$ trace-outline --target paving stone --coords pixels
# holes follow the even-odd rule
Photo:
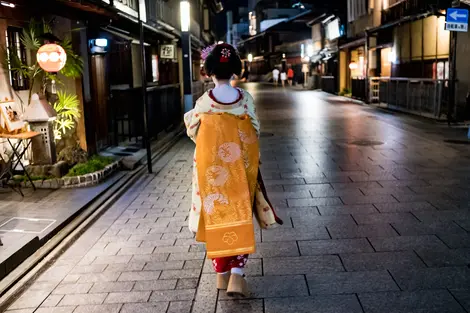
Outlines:
[[[327,215],[358,214],[363,214],[378,213],[377,209],[372,205],[343,205],[339,206],[319,206],[318,209],[321,215]]]
[[[203,265],[204,261],[205,260],[186,260],[188,261],[184,261],[184,265],[183,268],[186,269],[201,269]]]
[[[291,219],[295,228],[299,227],[307,227],[309,224],[311,227],[330,226],[341,226],[345,227],[353,225],[357,225],[354,220],[350,215],[337,215],[333,216],[307,216],[299,218],[295,217]]]
[[[306,274],[330,271],[345,271],[338,256],[328,255],[324,255],[322,256],[307,256],[295,257],[273,258],[264,258],[263,263],[264,275],[285,275]]]
[[[345,227],[337,226],[327,226],[328,231],[333,239],[357,238],[374,237],[391,237],[400,235],[388,224],[371,224],[369,225],[353,225]]]
[[[306,207],[310,206],[329,205],[340,205],[344,203],[337,197],[331,197],[325,198],[327,197],[323,198],[319,198],[299,199],[288,199],[288,203],[289,207]]]
[[[190,278],[188,279],[179,279],[177,280],[176,289],[196,289],[198,286],[198,278]]]
[[[330,296],[297,297],[289,298],[283,298],[265,299],[265,313],[341,313],[362,313],[361,305],[355,295],[332,295]]]
[[[189,252],[185,253],[171,253],[169,259],[167,260],[171,261],[188,260],[200,260],[204,259],[205,255],[205,252]]]
[[[167,313],[190,313],[192,305],[192,301],[171,301]]]
[[[157,280],[161,275],[161,271],[143,271],[141,272],[124,272],[119,276],[118,281],[140,281],[153,280]]]
[[[430,268],[402,269],[391,270],[391,274],[402,290],[409,290],[407,291],[426,289],[454,289],[467,288],[470,284],[470,268],[466,267],[452,267]]]
[[[104,282],[117,281],[117,280],[121,273],[117,272],[105,272],[103,273],[99,273],[81,274],[77,276],[77,280],[75,282],[83,283],[96,282]]]
[[[372,245],[376,251],[401,251],[417,249],[429,249],[440,250],[444,251],[448,249],[440,239],[433,235],[425,235],[421,236],[405,236],[385,238],[386,237],[374,238],[369,238]]]
[[[371,253],[349,254],[344,254],[340,255],[342,261],[346,270],[349,271],[374,271],[401,268],[418,268],[425,267],[425,265],[415,253],[410,251],[411,252],[377,252]]]
[[[408,203],[388,203],[374,204],[381,213],[406,212],[423,211],[436,211],[436,208],[429,203],[427,202],[410,202]]]
[[[302,226],[294,228],[284,226],[275,229],[265,230],[262,231],[262,241],[265,242],[290,241],[301,240],[326,239],[330,238],[327,231],[325,227],[313,226],[312,227]]]
[[[9,308],[9,310],[14,310],[32,308],[36,308],[48,297],[50,292],[48,291],[37,290],[31,291],[27,290],[29,291],[24,292],[19,299],[14,302]]]
[[[98,256],[93,263],[94,264],[126,264],[131,260],[132,256],[130,255],[122,255],[118,256]]]
[[[41,307],[53,307],[57,306],[64,296],[63,294],[55,294],[48,296],[41,305]]]
[[[314,255],[332,254],[349,253],[353,253],[372,252],[374,251],[369,243],[366,239],[340,239],[338,240],[325,240],[303,241],[299,241],[298,243],[301,255],[303,256]]]
[[[120,304],[102,304],[100,305],[92,305],[78,306],[74,312],[75,313],[118,313],[121,309],[122,305]]]
[[[310,274],[306,275],[311,295],[323,294],[347,294],[367,292],[395,291],[400,290],[387,271],[371,271],[369,272],[342,272],[328,273]]]
[[[75,311],[74,311],[76,307],[74,306],[70,306],[72,307],[43,307],[39,308],[33,312],[46,313],[68,313],[77,312]],[[23,310],[15,311],[17,310],[13,311],[8,311],[6,312],[15,313],[22,313]],[[24,313],[29,313],[25,311]],[[30,311],[31,313],[34,311]]]
[[[308,290],[304,275],[291,275],[289,276],[270,276],[248,277],[247,279],[250,289],[250,298],[272,298],[283,297],[304,296],[308,296]],[[219,299],[222,300],[231,299],[224,293],[219,293]]]
[[[432,223],[424,222],[418,222],[400,222],[392,223],[392,226],[397,230],[399,234],[405,236],[428,235],[454,234],[466,233],[464,232],[466,231],[461,228],[454,222],[430,222]]]
[[[431,212],[426,211],[420,212],[414,212],[414,214],[420,221],[432,223],[432,222],[449,221],[470,220],[470,211],[457,209],[458,210],[429,211]]]
[[[459,248],[470,248],[470,233],[460,233],[456,234],[439,234],[439,238],[449,247],[454,249]]]
[[[354,220],[359,224],[381,224],[409,222],[416,222],[418,221],[414,215],[410,213],[377,213],[373,214],[353,214]]]
[[[149,301],[151,302],[166,301],[191,301],[194,299],[195,291],[194,289],[181,289],[179,290],[167,290],[155,291],[153,292]]]
[[[170,261],[166,262],[150,262],[145,265],[144,270],[147,271],[157,271],[173,269],[182,269],[184,264],[184,261]]]
[[[462,266],[470,265],[470,248],[465,248],[463,249],[451,249],[444,251],[438,251],[421,249],[417,249],[416,252],[420,257],[426,264],[427,266],[432,267]]]
[[[299,256],[299,252],[297,244],[295,241],[285,241],[280,244],[273,242],[266,242],[256,243],[256,252],[250,256],[250,260],[253,258],[261,258],[278,257],[282,257]]]
[[[59,306],[89,305],[98,304],[102,304],[107,296],[107,294],[105,293],[100,293],[98,294],[81,294],[65,295],[59,304]]]
[[[78,284],[62,284],[57,287],[53,292],[53,294],[74,294],[87,293],[89,292],[93,285],[92,283],[82,283]]]
[[[94,265],[90,265],[76,266],[72,269],[70,273],[73,274],[95,273],[99,273],[104,271],[107,265],[108,264],[92,264]]]
[[[457,300],[465,309],[467,312],[470,311],[470,288],[468,289],[451,289],[450,291],[452,294]]]
[[[365,311],[369,313],[381,313],[385,312],[390,313],[418,312],[435,313],[464,313],[463,309],[455,300],[447,290],[423,290],[421,291],[385,292],[381,293],[373,293],[359,294],[359,298]]]
[[[241,312],[260,313],[264,313],[263,304],[263,300],[236,300],[234,301],[218,301],[216,313],[230,313]]]
[[[138,271],[143,271],[145,264],[146,266],[146,262],[141,261],[137,261],[131,260],[129,263],[125,264],[111,264],[106,266],[105,272],[123,272]]]
[[[110,293],[107,297],[105,301],[105,303],[142,303],[148,302],[151,292],[139,291],[140,292],[134,291],[132,292],[122,292]]]
[[[151,303],[127,303],[123,305],[121,310],[120,313],[147,313],[166,312],[169,305],[169,303],[167,302],[155,302]]]
[[[162,271],[162,273],[160,277],[160,279],[168,279],[189,278],[195,278],[199,277],[201,270],[199,269],[184,269],[180,270],[166,270]]]
[[[120,292],[127,292],[132,290],[134,286],[134,282],[99,282],[94,284],[90,291],[92,293],[101,293]]]

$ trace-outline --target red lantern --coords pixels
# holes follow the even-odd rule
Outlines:
[[[56,44],[47,44],[40,47],[37,53],[37,60],[41,68],[47,72],[57,72],[61,70],[65,65],[67,57],[64,49],[60,46]]]

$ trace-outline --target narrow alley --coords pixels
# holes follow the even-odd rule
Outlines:
[[[185,137],[164,156],[154,164],[155,175],[145,175],[68,249],[9,309],[8,313],[128,313],[133,312],[192,313],[263,313],[361,313],[470,313],[470,150],[467,146],[450,144],[443,141],[460,135],[441,125],[403,115],[353,103],[338,97],[315,91],[295,91],[248,83],[246,87],[254,96],[262,126],[262,171],[271,200],[285,224],[277,229],[257,231],[257,252],[248,259],[247,274],[251,298],[233,300],[215,289],[215,277],[210,262],[205,259],[204,246],[196,242],[187,225],[191,194],[191,170],[194,145]]]

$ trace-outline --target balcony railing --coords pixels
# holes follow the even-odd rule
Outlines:
[[[379,105],[387,108],[433,118],[440,119],[447,113],[449,80],[418,79],[398,78],[370,78],[371,102],[379,102]]]
[[[382,11],[382,15],[381,19],[383,24],[389,23],[400,19],[404,17],[426,12],[429,11],[433,11],[442,10],[452,6],[452,0],[403,0],[399,1],[395,1],[388,9]]]
[[[157,21],[161,21],[175,28],[179,29],[180,21],[179,11],[178,11],[177,7],[172,7],[169,3],[162,0],[146,0],[147,19],[147,23],[153,26],[157,26]]]

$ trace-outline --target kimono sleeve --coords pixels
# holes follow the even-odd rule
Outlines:
[[[257,115],[256,109],[253,98],[249,93],[245,91],[245,95],[247,99],[247,112],[251,120],[252,124],[256,131],[258,138],[260,135],[260,123],[259,119]]]
[[[196,142],[196,138],[197,134],[200,124],[200,114],[204,112],[203,111],[200,101],[198,100],[196,103],[195,107],[184,115],[184,120],[187,131],[187,135],[192,141]]]

